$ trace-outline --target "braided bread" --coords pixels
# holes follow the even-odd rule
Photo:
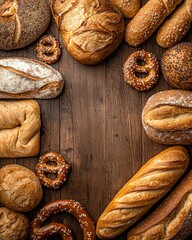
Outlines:
[[[187,176],[167,198],[153,213],[128,233],[128,240],[140,240],[144,239],[153,240],[155,235],[157,240],[170,239],[179,240],[187,238],[192,232],[192,217],[191,219],[192,213],[192,170]]]
[[[185,171],[187,166],[189,162],[189,157],[187,152],[185,148],[180,146],[175,146],[167,149],[161,152],[150,160],[128,181],[109,204],[100,217],[97,224],[97,230],[96,230],[98,237],[103,238],[111,238],[117,236],[137,221],[159,200],[166,194],[177,181]]]
[[[37,102],[33,100],[23,100],[25,101],[5,102],[0,102],[0,158],[6,157],[7,158],[25,157],[37,155],[39,151],[40,139],[40,110],[39,106]]]

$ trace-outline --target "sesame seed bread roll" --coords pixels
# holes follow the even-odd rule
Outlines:
[[[112,238],[117,236],[131,226],[136,222],[156,203],[170,190],[177,181],[184,173],[188,165],[189,161],[189,156],[187,150],[183,147],[179,146],[175,146],[166,149],[155,156],[143,165],[139,171],[124,185],[109,204],[100,217],[97,223],[96,233],[99,238],[106,239]]]
[[[179,4],[183,1],[181,0],[149,0],[139,11],[126,27],[125,35],[125,39],[129,45],[134,46],[139,46],[151,36],[164,20],[177,6]]]
[[[176,44],[177,43],[186,35],[190,28],[192,19],[192,0],[185,0],[183,4],[176,10],[170,18],[169,20],[168,20],[162,25],[157,34],[156,40],[158,44],[159,45],[164,48],[168,48]]]

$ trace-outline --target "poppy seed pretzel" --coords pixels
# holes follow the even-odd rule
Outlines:
[[[45,226],[46,227],[41,227],[43,224],[51,215],[63,212],[67,212],[73,215],[77,220],[80,224],[80,226],[83,231],[83,239],[86,240],[94,240],[96,239],[95,234],[95,228],[94,223],[92,219],[84,207],[78,202],[74,200],[56,200],[58,201],[51,202],[44,206],[36,216],[32,223],[31,230],[32,230],[31,235],[31,240],[45,240],[49,237],[53,236],[54,235],[58,235],[62,236],[62,239],[67,240],[72,240],[73,238],[70,230],[66,225],[59,223],[51,223]]]
[[[54,152],[49,152],[40,157],[39,163],[36,166],[36,172],[37,176],[42,184],[47,187],[55,189],[59,188],[63,183],[67,181],[68,174],[68,170],[71,168],[70,164],[68,164],[62,156]],[[57,176],[55,179],[51,179],[46,176],[45,173],[45,172],[50,173],[57,174]],[[48,162],[55,162],[56,164],[56,166],[48,164]]]

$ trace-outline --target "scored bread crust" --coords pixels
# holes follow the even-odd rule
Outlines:
[[[111,238],[117,236],[137,221],[159,200],[167,193],[182,175],[185,171],[189,162],[189,156],[187,150],[183,147],[179,146],[175,146],[166,149],[151,159],[145,164],[141,168],[122,188],[116,195],[101,215],[97,223],[96,233],[98,237],[105,239]]]

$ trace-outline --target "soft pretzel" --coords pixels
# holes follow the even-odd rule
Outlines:
[[[128,57],[124,64],[123,69],[124,78],[127,83],[132,87],[139,91],[145,91],[151,89],[157,82],[159,75],[159,65],[155,55],[146,51],[142,50],[143,51],[139,51],[135,52],[128,56]],[[136,73],[143,73],[148,74],[148,76],[143,78],[141,77],[137,77]],[[145,65],[139,65],[138,62],[140,61],[144,61]]]
[[[58,201],[51,202],[44,206],[36,216],[32,223],[32,228],[31,239],[34,240],[38,240],[36,239],[42,240],[40,239],[45,240],[49,237],[53,236],[54,235],[61,235],[63,240],[69,240],[73,239],[71,233],[69,229],[66,225],[58,223],[51,223],[47,225],[44,227],[42,227],[43,224],[51,215],[62,212],[67,212],[71,214],[77,219],[80,224],[81,229],[83,230],[83,234],[84,240],[94,240],[96,239],[95,232],[95,228],[93,220],[83,206],[78,202],[74,200],[56,200]]]
[[[7,158],[26,157],[30,156],[34,156],[38,154],[40,145],[40,124],[41,126],[40,117],[40,110],[38,102],[31,100],[24,100],[22,101],[17,101],[11,102],[1,101],[0,104],[0,158],[6,157]]]
[[[48,153],[47,153],[42,156],[41,157],[38,164],[36,166],[36,172],[37,176],[42,184],[47,187],[55,189],[59,188],[63,183],[67,181],[68,174],[68,170],[69,170],[71,166],[65,160],[62,156],[54,152],[50,152]],[[46,173],[44,172],[57,174],[57,177],[54,179],[53,180],[49,178],[44,174]],[[55,162],[56,164],[56,166],[54,166],[47,163],[49,162]]]

